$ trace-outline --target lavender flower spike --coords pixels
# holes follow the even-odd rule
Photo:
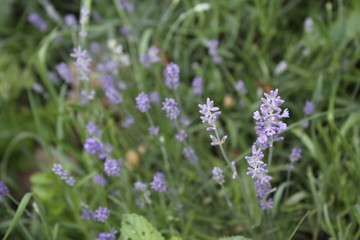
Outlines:
[[[221,185],[225,183],[224,175],[223,177],[223,171],[218,167],[214,167],[212,171],[212,175],[213,175],[212,177],[216,183],[217,182],[220,186]]]
[[[2,180],[1,182],[0,180],[0,199],[3,198],[8,194],[9,194],[9,191],[7,187]]]
[[[142,112],[146,112],[151,108],[150,103],[150,101],[148,95],[142,92],[142,93],[139,94],[136,98],[136,100],[135,98],[137,104],[136,107],[138,109]]]
[[[108,208],[104,207],[99,207],[96,211],[95,209],[95,214],[94,216],[95,220],[100,222],[104,222],[108,219],[110,215],[110,210],[109,212]]]
[[[178,88],[179,84],[180,76],[179,77],[180,70],[177,64],[176,64],[172,62],[167,65],[165,71],[164,69],[165,82],[166,86],[170,89],[175,90]]]
[[[76,181],[75,180],[72,176],[69,176],[69,172],[63,168],[64,167],[60,164],[54,164],[53,167],[52,171],[57,175],[69,185],[72,186],[74,185]]]
[[[80,46],[78,48],[74,48],[73,53],[70,54],[70,56],[76,59],[75,63],[74,64],[76,67],[78,75],[78,79],[84,81],[88,81],[89,79],[89,75],[91,71],[90,72],[91,59],[88,54],[86,50],[82,50]]]
[[[153,182],[150,183],[152,189],[159,192],[166,192],[168,188],[166,183],[165,181],[165,177],[164,173],[159,172],[157,172],[153,179]]]
[[[56,65],[56,69],[62,79],[67,83],[72,83],[73,81],[73,76],[70,69],[66,63],[63,62]]]
[[[310,101],[306,101],[303,111],[305,115],[309,115],[313,113],[315,109],[315,107],[314,103]]]
[[[32,12],[28,15],[27,19],[29,23],[30,23],[41,31],[46,31],[48,29],[48,25],[46,21],[38,14],[36,12]]]
[[[164,110],[166,112],[166,116],[172,120],[175,120],[178,116],[180,113],[180,109],[179,111],[178,105],[174,99],[172,98],[165,98],[165,101],[161,104],[163,105],[162,110]]]
[[[120,176],[120,172],[121,172],[119,165],[119,162],[116,160],[111,159],[107,159],[104,164],[104,169],[108,176],[116,176],[114,177]]]

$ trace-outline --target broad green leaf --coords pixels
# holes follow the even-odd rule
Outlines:
[[[162,236],[144,217],[134,214],[124,214],[123,217],[121,231],[123,240],[134,240],[138,239],[155,240],[165,240]]]

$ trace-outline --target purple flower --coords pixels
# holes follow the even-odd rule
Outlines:
[[[76,29],[78,24],[77,21],[77,20],[74,14],[68,14],[66,15],[65,15],[64,19],[67,26],[71,27],[72,29]]]
[[[296,148],[293,148],[290,156],[289,157],[290,162],[292,163],[296,162],[301,158],[302,148],[298,147],[294,147]]]
[[[175,120],[178,116],[180,113],[180,109],[179,111],[178,105],[174,99],[172,98],[165,98],[165,100],[162,104],[162,111],[163,109],[166,113],[166,116],[172,120]]]
[[[285,71],[287,70],[288,66],[288,65],[287,61],[283,60],[279,62],[275,68],[274,73],[275,71],[275,75],[279,75]]]
[[[100,127],[93,122],[88,122],[87,127],[86,125],[87,132],[90,137],[94,137],[101,138],[102,134],[102,130],[101,132]]]
[[[79,103],[82,105],[85,105],[89,103],[89,101],[93,100],[95,97],[95,92],[96,94],[95,90],[91,90],[89,91],[85,89],[81,89],[80,92],[80,99]]]
[[[192,82],[193,94],[196,95],[201,96],[203,94],[203,90],[202,83],[203,81],[201,77],[195,77]]]
[[[88,34],[87,33],[85,29],[84,25],[88,22],[89,18],[90,11],[86,7],[82,7],[80,11],[80,21],[79,21],[82,27],[81,26],[80,36],[84,37]]]
[[[183,142],[187,137],[188,136],[185,130],[180,130],[179,134],[178,134],[175,136],[176,138],[177,139],[181,142]]]
[[[70,56],[76,59],[76,60],[74,64],[76,67],[78,76],[78,80],[87,81],[89,81],[89,75],[91,71],[90,72],[91,59],[88,54],[86,50],[82,50],[80,46],[76,47],[78,48],[74,48],[73,53],[70,54]]]
[[[104,164],[104,169],[108,176],[116,176],[114,177],[120,176],[120,172],[121,172],[119,165],[119,162],[116,160],[111,159],[107,159]]]
[[[127,11],[128,12],[133,12],[134,10],[134,5],[133,3],[128,1],[129,0],[120,0],[119,3],[121,8]]]
[[[218,64],[222,62],[222,58],[218,55],[218,49],[219,41],[216,39],[208,41],[207,45],[208,47],[208,52],[212,57],[213,62],[216,64]]]
[[[303,111],[305,115],[309,115],[313,113],[315,109],[315,107],[314,103],[310,101],[306,101]]]
[[[56,85],[58,85],[60,83],[59,79],[56,74],[56,73],[52,71],[48,71],[48,77],[51,81],[53,83]]]
[[[127,116],[124,120],[121,125],[123,128],[128,128],[132,125],[134,124],[134,120],[135,120],[133,115],[128,115],[130,116]]]
[[[53,167],[52,171],[57,175],[69,185],[72,186],[74,185],[76,181],[75,180],[72,176],[69,176],[69,172],[63,168],[64,167],[60,164],[54,164]]]
[[[194,164],[195,163],[198,161],[198,157],[195,152],[193,148],[189,146],[190,147],[184,147],[183,149],[183,153],[190,163]]]
[[[248,93],[246,92],[248,92],[243,80],[239,80],[236,82],[235,89],[245,95]]]
[[[180,76],[179,77],[180,71],[178,65],[172,62],[166,66],[166,67],[164,71],[165,81],[166,86],[170,89],[175,90],[178,88],[179,84]]]
[[[97,154],[103,151],[104,147],[104,146],[101,142],[96,140],[97,139],[92,138],[88,138],[85,142],[84,147],[84,149],[88,152],[93,155]]]
[[[266,93],[264,94],[266,98],[261,99],[263,103],[260,107],[260,112],[256,111],[254,114],[254,119],[257,120],[255,129],[258,136],[256,143],[258,147],[259,145],[262,149],[266,149],[268,147],[272,147],[273,142],[282,140],[284,138],[279,137],[280,133],[287,129],[287,125],[280,120],[289,116],[288,108],[282,111],[280,107],[284,102],[278,95],[278,88],[268,94]]]
[[[264,199],[260,200],[260,204],[263,210],[270,209],[274,208],[273,207],[273,202],[272,198],[271,198],[267,199],[268,200]]]
[[[145,202],[147,203],[150,204],[152,202],[150,198],[151,192],[147,189],[148,185],[139,181],[138,181],[134,183],[134,186],[135,190],[139,191],[143,193],[143,196],[145,200],[145,201],[144,203],[141,199],[137,199],[136,204],[140,206],[145,206]]]
[[[150,134],[153,135],[158,135],[159,133],[159,126],[153,126],[148,129]]]
[[[56,69],[62,79],[67,83],[72,83],[73,81],[73,76],[70,69],[66,63],[63,62],[56,65]]]
[[[48,25],[46,21],[39,15],[35,12],[31,12],[30,14],[29,12],[28,19],[27,17],[28,22],[32,24],[33,26],[37,28],[41,31],[46,31],[48,27]]]
[[[8,193],[9,195],[9,191],[7,187],[2,180],[1,182],[0,180],[0,199],[4,198]]]
[[[124,25],[121,25],[120,30],[121,34],[124,34],[122,35],[127,36],[131,34],[131,30],[128,26]]]
[[[95,53],[99,54],[100,53],[102,49],[101,45],[97,42],[94,41],[90,43],[90,50]]]
[[[98,237],[99,238],[94,239],[97,240],[116,240],[116,238],[113,233],[100,233]]]
[[[142,112],[146,112],[151,108],[149,99],[148,95],[142,92],[143,93],[141,93],[137,96],[135,100],[136,100],[137,106],[136,104],[136,108]]]
[[[223,175],[223,171],[218,167],[214,167],[212,171],[212,177],[215,182],[221,185],[225,183],[225,180]]]
[[[108,219],[110,215],[110,210],[109,212],[108,208],[104,207],[100,207],[96,210],[95,211],[94,218],[95,220],[100,222],[104,222]]]
[[[95,184],[102,186],[106,186],[108,182],[106,178],[101,174],[98,174],[94,176],[93,180]]]
[[[154,181],[150,183],[152,189],[159,192],[166,192],[168,187],[165,181],[165,175],[163,173],[159,172],[154,176],[153,180]]]
[[[92,210],[88,209],[88,206],[82,209],[82,211],[81,218],[85,220],[94,220],[94,218],[95,212]]]
[[[108,143],[107,144],[103,144],[102,148],[101,148],[97,154],[98,154],[98,158],[100,159],[104,159],[108,157],[111,153],[113,149],[112,145]]]
[[[314,23],[312,18],[311,17],[307,17],[304,22],[304,31],[307,33],[311,33],[313,31],[313,27]]]
[[[148,52],[140,54],[140,61],[145,67],[146,68],[150,68],[152,64],[159,62],[160,60],[159,54],[160,50],[155,46],[151,46],[148,50]]]
[[[154,91],[152,92],[150,92],[149,95],[150,101],[154,103],[158,103],[160,102],[160,98],[158,93]]]
[[[116,105],[121,103],[123,99],[122,96],[122,95],[119,91],[114,88],[109,88],[105,90],[105,94],[107,98],[112,105]]]

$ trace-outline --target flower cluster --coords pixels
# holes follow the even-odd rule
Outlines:
[[[84,7],[82,7],[80,11],[80,21],[79,21],[81,25],[81,30],[79,34],[81,35],[79,36],[86,37],[87,35],[87,33],[85,29],[85,25],[88,21],[89,20],[89,16],[90,12],[88,8]]]
[[[121,173],[119,161],[112,159],[107,159],[104,164],[104,169],[108,176],[116,176],[114,177],[120,176],[120,171]]]
[[[247,89],[243,80],[239,80],[236,82],[235,89],[239,92],[240,92],[245,95],[248,93]]]
[[[225,182],[224,176],[223,175],[223,171],[218,167],[214,167],[212,171],[212,177],[214,181],[220,185],[224,184]]]
[[[203,79],[200,77],[195,77],[192,82],[193,94],[196,95],[201,96],[203,93],[203,89],[202,85]]]
[[[104,145],[99,141],[93,138],[89,138],[85,140],[84,148],[85,150],[92,155],[101,154],[104,149]]]
[[[136,100],[137,105],[136,106],[137,109],[142,112],[146,112],[151,108],[150,103],[150,101],[148,95],[142,92],[143,93],[141,93],[137,96],[135,100]]]
[[[218,49],[219,41],[216,39],[208,41],[207,45],[208,47],[208,52],[212,57],[213,62],[216,64],[218,64],[222,62],[222,58],[218,55]]]
[[[175,120],[178,116],[180,113],[180,109],[179,111],[178,105],[174,99],[172,98],[165,98],[165,100],[162,104],[162,111],[163,109],[166,113],[166,116],[172,120]]]
[[[73,81],[73,76],[70,70],[70,69],[66,63],[63,62],[56,65],[56,69],[62,79],[67,83],[72,83]]]
[[[184,147],[183,149],[183,153],[186,158],[189,162],[193,164],[197,162],[198,161],[198,157],[195,152],[195,151],[192,147],[188,146],[189,147]]]
[[[0,199],[3,198],[8,194],[9,194],[9,191],[7,187],[2,180],[1,182],[0,180]]]
[[[100,233],[98,237],[99,238],[94,239],[97,240],[116,240],[116,238],[113,233]]]
[[[123,99],[121,94],[116,87],[115,82],[113,79],[113,77],[109,75],[107,75],[101,78],[103,89],[107,98],[112,105],[116,105],[121,103]]]
[[[72,186],[74,185],[76,181],[75,181],[74,177],[70,176],[69,177],[69,172],[63,168],[64,167],[60,164],[54,164],[53,167],[52,171],[57,175],[69,185]]]
[[[266,149],[268,147],[272,147],[274,141],[279,141],[283,139],[283,138],[279,136],[287,127],[286,123],[282,122],[281,119],[289,117],[288,108],[282,111],[280,107],[284,102],[278,95],[278,89],[274,90],[271,90],[269,94],[265,93],[264,94],[266,98],[261,99],[263,103],[260,107],[260,112],[256,111],[254,114],[254,119],[257,120],[255,129],[258,136],[255,144],[262,149]]]
[[[203,123],[205,123],[210,125],[211,126],[207,128],[207,131],[215,131],[217,134],[216,121],[222,112],[217,110],[219,110],[219,108],[214,106],[214,101],[213,101],[208,98],[206,104],[199,104],[198,106],[200,107],[200,111],[199,111],[203,116],[200,117]],[[212,139],[211,145],[214,146],[223,144],[226,141],[227,137],[226,135],[220,139],[220,138],[216,136],[210,135],[211,141]]]
[[[27,18],[28,22],[32,24],[34,26],[41,31],[46,31],[48,29],[48,25],[46,21],[38,14],[35,12],[30,12]]]
[[[93,122],[88,122],[87,127],[86,125],[87,132],[90,137],[94,137],[101,138],[102,134],[102,130],[101,132],[100,127]]]
[[[78,25],[77,20],[74,14],[67,14],[66,16],[65,14],[64,20],[67,26],[75,30],[76,28],[77,30]]]
[[[158,135],[159,133],[159,126],[153,126],[148,129],[150,134],[153,135]]]
[[[121,127],[125,128],[129,128],[130,126],[134,124],[135,119],[133,115],[128,115],[121,124]]]
[[[140,61],[145,67],[146,68],[150,68],[152,64],[159,62],[160,62],[160,58],[159,55],[160,51],[158,47],[154,46],[151,46],[146,53],[144,53],[140,54]]]
[[[166,67],[164,71],[165,81],[166,86],[170,89],[175,90],[178,88],[180,79],[179,73],[180,75],[180,70],[177,64],[170,62]]]
[[[134,10],[134,5],[133,3],[128,1],[129,0],[120,0],[119,3],[121,8],[127,11],[128,12],[133,12]]]
[[[290,170],[293,170],[294,168],[294,163],[298,161],[301,157],[302,152],[302,148],[298,147],[294,147],[296,148],[293,148],[291,153],[289,157],[289,159],[290,163],[286,165],[286,168]]]
[[[164,173],[159,172],[155,174],[153,180],[150,184],[152,189],[159,192],[166,192],[168,188],[166,183],[165,181],[165,177]]]
[[[109,212],[108,208],[104,207],[99,207],[96,211],[95,209],[94,216],[94,220],[101,222],[104,222],[109,218],[110,214],[110,210]]]
[[[182,142],[186,139],[188,135],[185,130],[181,129],[183,130],[180,130],[179,134],[176,134],[175,138],[176,136],[176,140],[177,139],[181,142]]]
[[[87,50],[82,50],[82,49],[79,45],[78,47],[73,49],[73,53],[70,54],[71,57],[76,59],[76,60],[74,64],[76,67],[78,75],[78,80],[87,81],[89,81],[89,75],[91,71],[90,72],[91,59],[89,55],[88,54]]]
[[[101,174],[96,174],[93,178],[93,182],[98,185],[102,186],[106,186],[108,182],[106,178]]]

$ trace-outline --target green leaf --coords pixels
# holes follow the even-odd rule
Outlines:
[[[17,224],[20,220],[22,215],[32,196],[32,193],[26,193],[22,199],[16,212],[9,226],[3,239],[4,240],[6,240],[9,236]]]
[[[183,240],[179,237],[173,237],[169,240]]]
[[[250,238],[246,238],[242,236],[234,236],[230,237],[224,237],[218,239],[220,240],[252,240]]]
[[[165,240],[162,236],[144,217],[134,214],[124,214],[123,217],[121,231],[122,235],[122,239],[127,240],[145,239],[148,240]]]

